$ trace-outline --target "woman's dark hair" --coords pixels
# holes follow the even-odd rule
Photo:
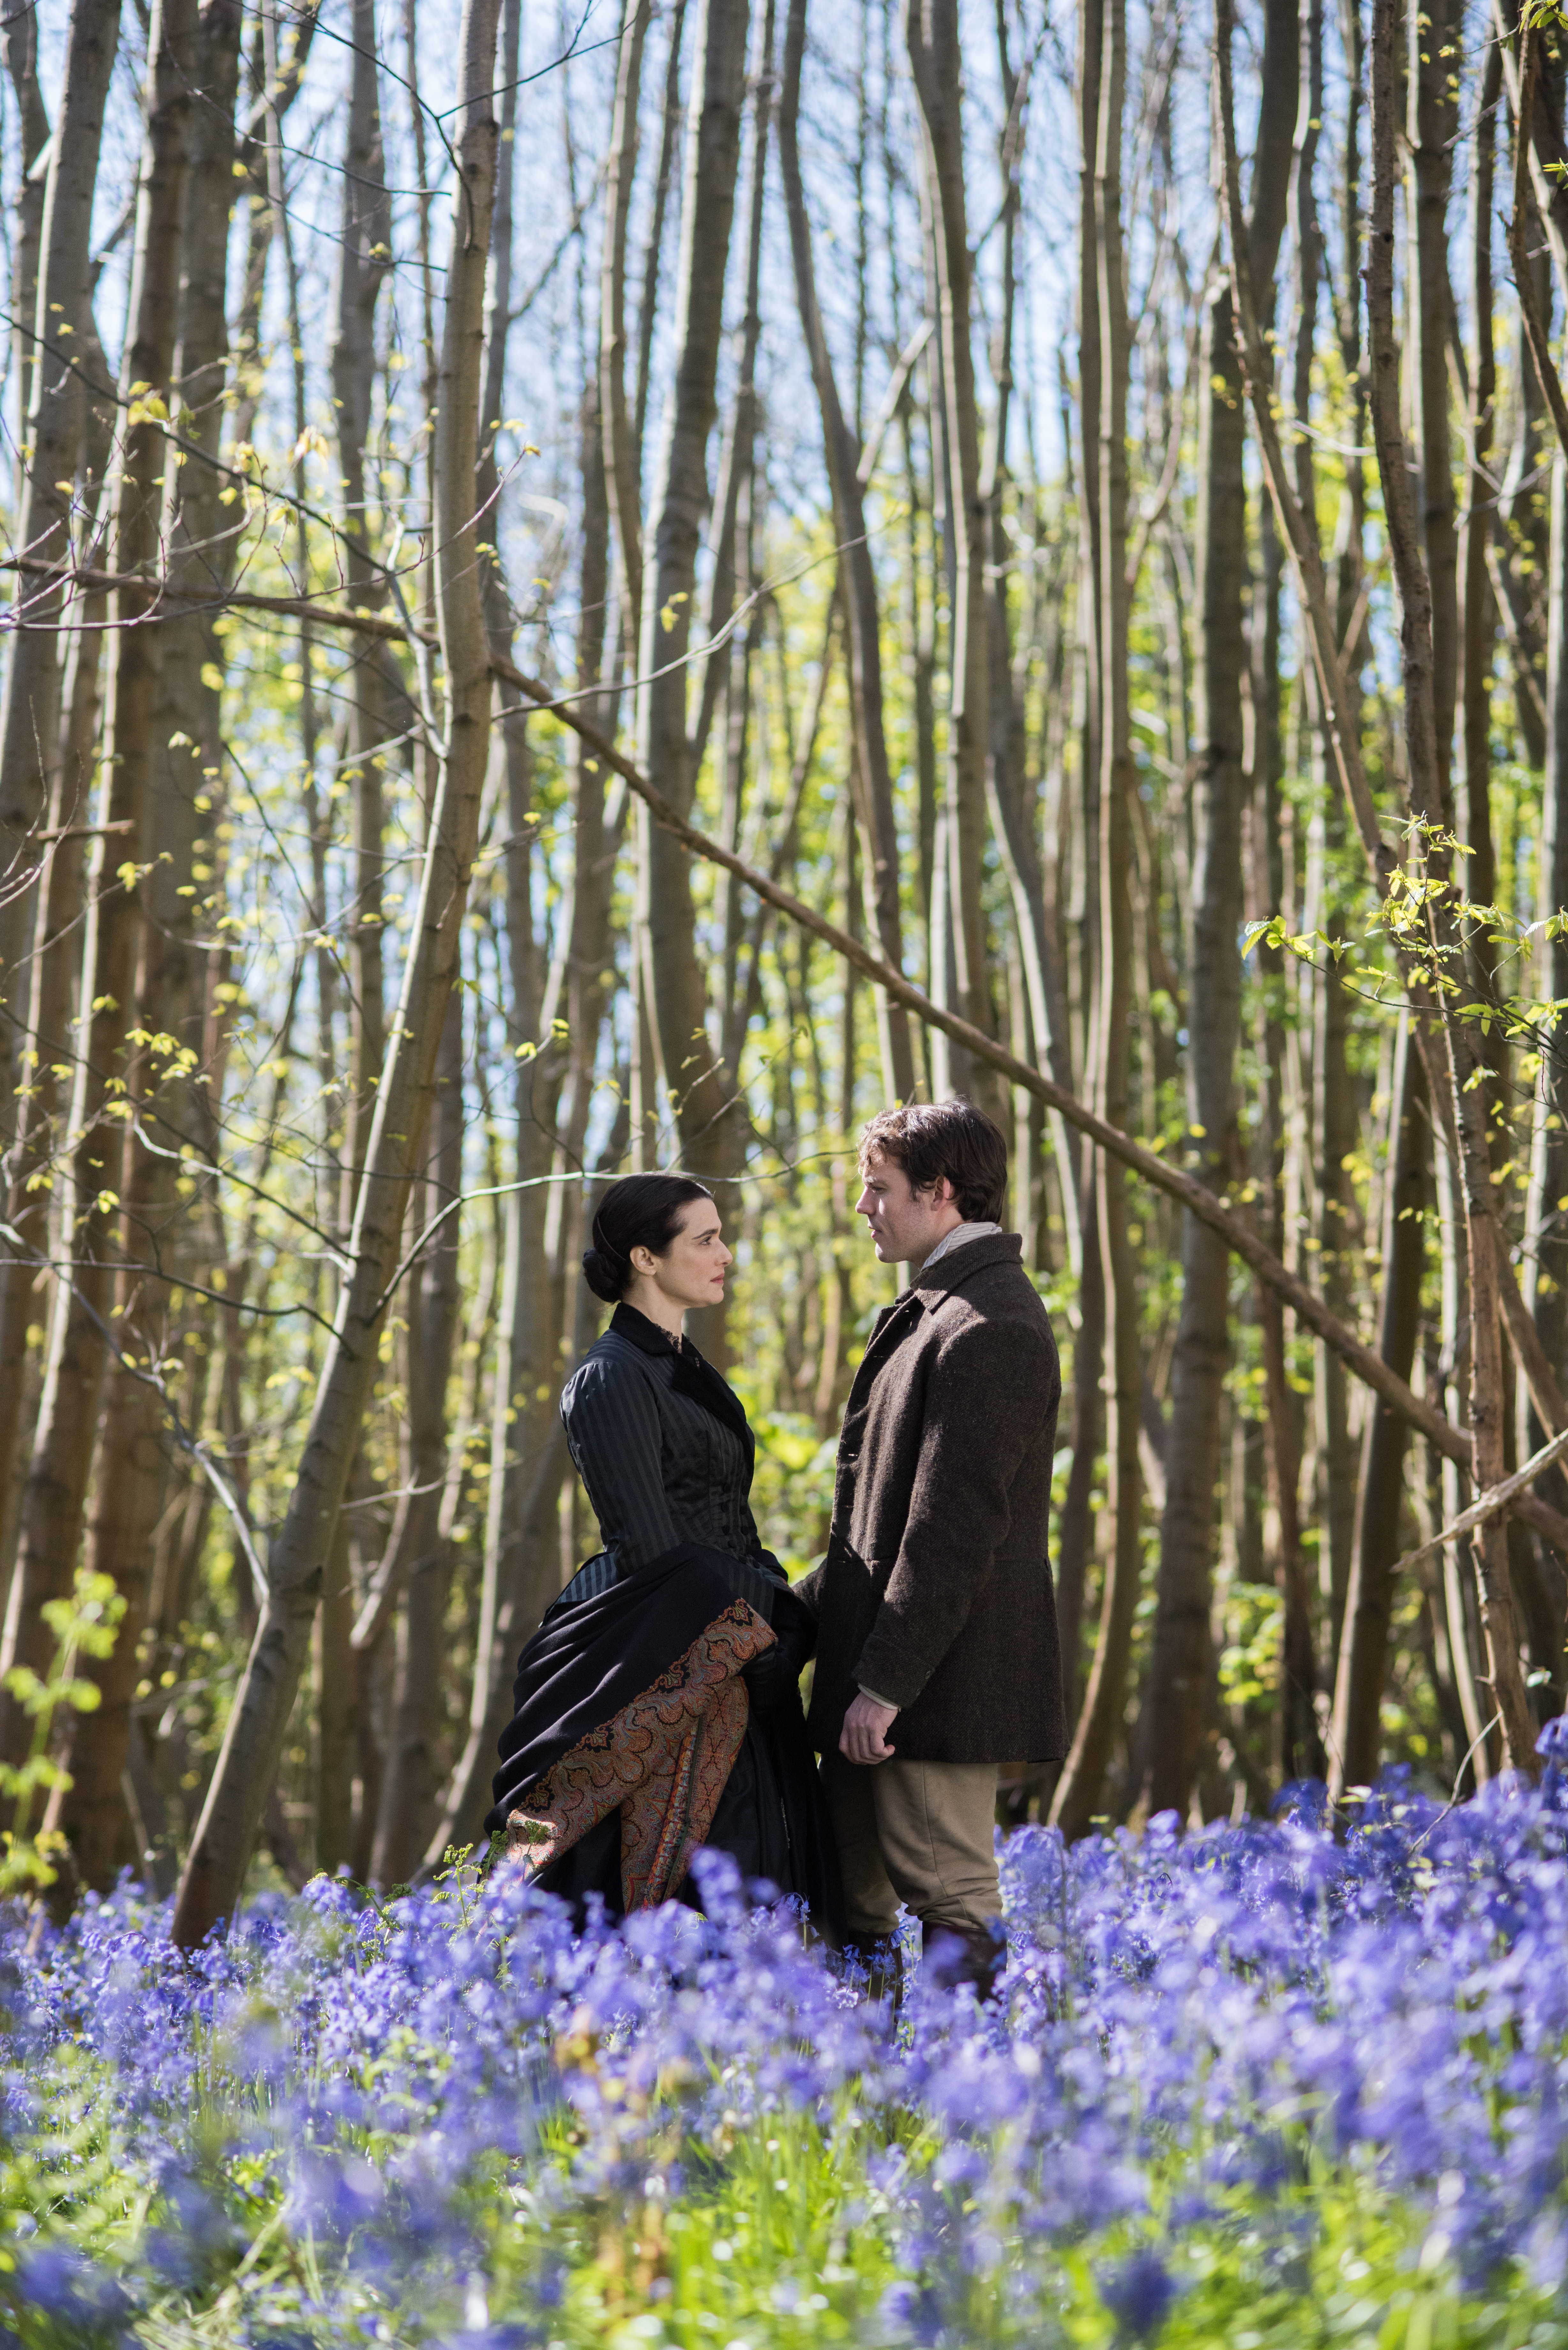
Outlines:
[[[693,1201],[713,1199],[707,1187],[691,1177],[649,1172],[620,1180],[607,1191],[591,1226],[593,1244],[582,1258],[583,1274],[592,1293],[607,1303],[618,1303],[634,1277],[631,1251],[643,1246],[659,1257],[666,1253],[680,1227],[681,1211]]]
[[[952,1183],[956,1206],[965,1222],[1000,1220],[1006,1192],[1007,1143],[1001,1130],[983,1112],[961,1096],[933,1104],[911,1103],[879,1114],[868,1122],[858,1139],[861,1168],[872,1154],[880,1154],[903,1170],[913,1191],[926,1193],[944,1178]]]

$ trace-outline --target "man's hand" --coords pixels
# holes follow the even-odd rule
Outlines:
[[[898,1709],[880,1704],[861,1692],[855,1697],[846,1714],[839,1742],[839,1752],[857,1764],[874,1764],[893,1758],[894,1751],[886,1742],[886,1733],[895,1720]]]

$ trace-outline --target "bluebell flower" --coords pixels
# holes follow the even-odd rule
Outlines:
[[[1159,2331],[1176,2294],[1177,2286],[1163,2261],[1151,2247],[1142,2247],[1119,2262],[1101,2266],[1095,2271],[1095,2284],[1105,2305],[1116,2321],[1119,2339],[1139,2342],[1148,2340]]]

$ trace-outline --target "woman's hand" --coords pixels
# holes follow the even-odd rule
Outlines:
[[[895,1751],[886,1742],[886,1734],[897,1715],[898,1709],[880,1704],[862,1692],[857,1695],[846,1713],[838,1749],[849,1761],[860,1764],[875,1764],[892,1758]]]

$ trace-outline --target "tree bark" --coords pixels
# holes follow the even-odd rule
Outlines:
[[[1128,359],[1121,217],[1121,151],[1126,78],[1126,0],[1105,0],[1095,192],[1102,400],[1099,451],[1100,604],[1098,621],[1100,745],[1100,969],[1096,1023],[1099,1115],[1122,1126],[1127,1120],[1132,940],[1130,795],[1133,789],[1127,664],[1128,595],[1126,577],[1127,483],[1127,420]],[[1126,1169],[1106,1154],[1099,1160],[1097,1207],[1111,1348],[1106,1399],[1107,1506],[1111,1520],[1097,1640],[1084,1705],[1053,1804],[1052,1819],[1070,1836],[1087,1831],[1122,1723],[1141,1565],[1139,1423],[1142,1381],[1136,1260],[1129,1236]]]
[[[601,253],[599,379],[599,413],[604,440],[604,470],[610,512],[619,554],[623,593],[628,605],[627,638],[632,647],[640,645],[642,571],[639,455],[634,437],[626,386],[626,289],[628,237],[639,139],[640,77],[652,0],[626,0],[618,47],[616,88],[605,172],[605,224]]]
[[[1427,946],[1439,974],[1463,968],[1463,942],[1452,910],[1451,853],[1440,845],[1454,825],[1446,738],[1438,723],[1442,705],[1451,731],[1452,703],[1434,687],[1435,647],[1447,622],[1434,619],[1434,602],[1413,511],[1400,416],[1399,355],[1394,329],[1393,209],[1396,161],[1396,0],[1374,0],[1371,88],[1374,177],[1367,288],[1372,367],[1372,417],[1400,612],[1411,807],[1417,819],[1438,829],[1428,838],[1420,864],[1428,892],[1423,918]],[[1446,989],[1438,990],[1463,1193],[1471,1308],[1470,1410],[1476,1481],[1483,1487],[1500,1482],[1506,1471],[1506,1406],[1501,1350],[1499,1245],[1494,1216],[1485,1090],[1476,1031]],[[1506,1525],[1498,1518],[1483,1528],[1478,1548],[1482,1617],[1493,1697],[1501,1719],[1505,1760],[1535,1776],[1534,1726],[1521,1670],[1508,1565]]]
[[[1233,1065],[1240,1034],[1242,859],[1244,612],[1247,579],[1244,408],[1230,280],[1217,276],[1206,296],[1199,362],[1198,618],[1191,812],[1193,847],[1189,979],[1188,1117],[1202,1180],[1221,1194],[1243,1171]],[[1209,1708],[1210,1586],[1218,1521],[1221,1404],[1230,1356],[1229,1255],[1215,1233],[1189,1214],[1182,1222],[1183,1298],[1172,1359],[1170,1416],[1153,1650],[1140,1765],[1143,1792],[1155,1810],[1175,1808],[1184,1819],[1201,1765]],[[1285,130],[1296,119],[1298,35],[1295,5],[1276,0],[1268,10],[1253,183],[1253,271],[1265,286],[1272,280],[1293,151]]]
[[[406,1587],[394,1702],[370,1871],[373,1880],[386,1887],[411,1879],[424,1851],[442,1781],[441,1753],[444,1719],[442,1689],[452,1553],[441,1523],[448,1457],[448,1397],[462,1307],[459,1261],[461,1217],[452,1212],[429,1243],[417,1269],[409,1311],[410,1415],[406,1501],[400,1503],[393,1540],[400,1555],[398,1580]],[[428,1180],[417,1193],[417,1230],[422,1230],[462,1195],[463,1125],[462,996],[454,991],[448,1003],[436,1078],[433,1147]]]
[[[884,730],[879,600],[870,544],[867,536],[857,437],[840,400],[817,296],[810,224],[800,164],[797,127],[805,38],[806,0],[791,0],[786,27],[779,142],[798,307],[821,414],[846,616],[850,710],[863,845],[867,920],[886,961],[902,969],[903,945],[899,892],[900,862],[891,773]],[[883,1081],[890,1101],[907,1101],[916,1093],[916,1076],[910,1025],[905,1012],[878,998],[884,1058]]]
[[[8,1601],[0,1675],[17,1664],[46,1670],[54,1638],[39,1612],[46,1602],[68,1591],[78,1551],[105,1367],[119,1253],[117,1230],[127,1137],[125,1046],[133,1024],[161,660],[160,630],[135,624],[152,604],[154,588],[127,584],[114,597],[99,820],[109,828],[96,845],[83,952],[82,1001],[88,1021],[72,1090],[70,1191],[62,1228],[61,1254],[76,1270],[55,1292],[43,1391],[22,1508],[18,1556]],[[128,400],[113,509],[114,566],[121,579],[155,569],[159,552],[180,278],[181,241],[198,21],[196,0],[160,0],[150,36],[146,163],[139,199],[123,389]],[[15,1760],[30,1733],[16,1700],[0,1700],[0,1752]]]
[[[349,1468],[378,1368],[379,1346],[407,1198],[420,1162],[441,1027],[456,975],[489,747],[491,680],[477,544],[476,473],[486,270],[498,137],[493,99],[499,0],[465,0],[459,48],[459,103],[449,121],[457,165],[435,437],[433,533],[447,723],[444,754],[407,954],[402,992],[388,1047],[333,1337],[327,1347],[296,1487],[269,1556],[269,1593],[179,1890],[171,1930],[180,1947],[193,1948],[236,1905],[265,1798],[276,1771]]]
[[[21,1470],[18,1441],[33,1378],[28,1336],[39,1258],[47,1249],[56,1178],[49,1162],[57,1143],[62,1100],[68,1104],[73,1051],[70,1031],[81,967],[80,931],[86,878],[86,840],[75,830],[75,818],[90,811],[101,708],[101,671],[109,598],[101,588],[88,588],[78,598],[64,669],[61,754],[56,788],[50,801],[52,826],[66,832],[46,856],[38,902],[26,1024],[27,1045],[16,1094],[18,1132],[4,1164],[15,1241],[5,1263],[0,1301],[0,1583],[8,1596],[15,1551]],[[109,494],[105,481],[112,448],[109,410],[97,400],[88,403],[84,471],[99,523],[106,522]],[[107,383],[108,369],[94,335],[93,375]]]
[[[72,0],[63,84],[45,193],[33,337],[43,362],[33,370],[24,442],[30,451],[21,482],[16,543],[32,556],[57,563],[69,557],[71,506],[82,445],[85,392],[80,372],[91,327],[90,225],[107,98],[118,41],[119,0]],[[42,820],[56,777],[59,728],[58,642],[55,628],[64,600],[64,588],[48,582],[27,591],[29,628],[13,634],[0,712],[0,865],[8,879],[0,904],[0,987],[10,1001],[10,1018],[0,1019],[0,1139],[9,1141],[13,1113],[14,1024],[25,1017],[27,982],[13,978],[32,942],[36,899],[16,882],[36,868],[32,836]]]
[[[511,1714],[510,1665],[560,1586],[556,1510],[567,1455],[558,1413],[561,1333],[546,1246],[547,1206],[542,1181],[551,1169],[549,1129],[535,1112],[532,1072],[538,1065],[524,1058],[517,1063],[517,1190],[506,1201],[505,1250],[499,1320],[499,1363],[493,1391],[485,1535],[466,1737],[424,1855],[425,1867],[438,1866],[450,1845],[472,1841],[486,1809],[498,1736]],[[531,909],[531,763],[521,717],[508,720],[505,732],[508,819],[507,923],[511,989],[509,1036],[524,1045],[537,1035],[542,993]]]
[[[505,1201],[497,1370],[493,1387],[486,1518],[467,1723],[462,1747],[447,1783],[422,1856],[426,1868],[439,1866],[449,1846],[472,1842],[486,1808],[498,1738],[511,1711],[509,1667],[559,1586],[556,1505],[566,1457],[557,1411],[563,1367],[561,1295],[550,1249],[551,1205],[543,1182],[562,1158],[546,1095],[551,1052],[531,1053],[548,1027],[533,910],[533,761],[520,700],[512,689],[500,732],[507,819],[506,927],[510,990],[506,1038],[515,1057],[516,1190]],[[606,853],[604,821],[605,764],[580,739],[574,774],[576,839],[564,978],[572,1057],[566,1143],[580,1147],[607,958],[612,849]],[[590,415],[584,432],[585,506],[577,684],[597,683],[604,655],[608,513],[604,442]],[[512,621],[497,572],[486,588],[492,650],[509,645]],[[486,366],[498,383],[504,368],[505,311],[495,305]],[[614,730],[614,696],[589,695],[582,705]],[[504,286],[511,263],[499,246],[500,207],[493,283]]]
[[[1431,599],[1432,664],[1431,683],[1438,793],[1449,797],[1456,698],[1460,671],[1458,585],[1458,539],[1450,448],[1448,347],[1452,299],[1448,264],[1448,212],[1452,140],[1458,125],[1458,78],[1454,44],[1459,36],[1449,0],[1436,0],[1433,5],[1407,12],[1407,138],[1410,158],[1410,246],[1413,280],[1409,296],[1422,490],[1422,534]]]
[[[979,486],[985,524],[989,672],[989,795],[997,842],[1006,873],[1035,1054],[1044,1054],[1057,1081],[1072,1088],[1072,1044],[1066,993],[1050,918],[1040,848],[1038,797],[1026,772],[1024,714],[1014,673],[1013,636],[1008,588],[1009,554],[1002,511],[1013,388],[1013,343],[1017,285],[1016,246],[1025,93],[1010,60],[1005,11],[996,18],[1002,94],[1007,109],[998,155],[1004,183],[1000,313],[991,359],[997,394],[987,433]],[[1082,1281],[1083,1253],[1077,1159],[1062,1120],[1049,1121],[1059,1180],[1069,1264]],[[1019,1223],[1027,1230],[1023,1201],[1032,1178],[1027,1153],[1013,1175]],[[1034,1105],[1024,1106],[1020,1132],[1027,1134]]]
[[[950,913],[958,999],[966,1020],[988,1035],[995,1033],[981,889],[987,828],[990,667],[985,559],[986,519],[981,494],[981,441],[971,332],[973,273],[968,238],[961,107],[958,0],[906,0],[906,40],[922,123],[921,156],[927,192],[950,484],[951,634],[947,809],[951,895]],[[1007,1114],[988,1068],[954,1071],[977,1089],[982,1107],[1004,1125]]]
[[[1552,455],[1548,575],[1547,716],[1536,911],[1542,929],[1534,986],[1543,1000],[1568,1000],[1568,938],[1554,934],[1551,920],[1568,904],[1568,454],[1559,448]],[[1561,1378],[1568,1348],[1568,1211],[1560,1204],[1568,1191],[1568,1060],[1560,1023],[1542,1060],[1534,1117],[1524,1256],[1524,1295],[1549,1361]],[[1476,213],[1480,212],[1482,172],[1486,171],[1487,220],[1490,220],[1490,143],[1478,135]],[[1526,1396],[1521,1398],[1521,1435],[1528,1445],[1531,1428],[1538,1426]],[[1478,369],[1474,397],[1478,420],[1477,468],[1485,461],[1479,441],[1480,380]],[[1501,49],[1494,47],[1488,55],[1498,61],[1501,79]],[[1478,899],[1493,894],[1474,887]],[[1477,735],[1484,747],[1478,710]]]
[[[1233,1073],[1241,1006],[1242,687],[1246,660],[1242,612],[1246,577],[1246,500],[1242,468],[1244,425],[1229,282],[1221,277],[1208,288],[1200,345],[1197,523],[1199,619],[1191,768],[1197,770],[1191,806],[1193,841],[1187,1107],[1201,1179],[1220,1194],[1239,1177],[1241,1147]],[[1217,1235],[1189,1214],[1182,1219],[1182,1302],[1171,1365],[1169,1440],[1141,1788],[1153,1810],[1175,1809],[1184,1820],[1202,1761],[1210,1659],[1210,1596],[1217,1515],[1221,1397],[1230,1358],[1230,1259]]]
[[[176,1158],[182,1140],[211,1147],[214,1126],[206,1087],[218,1073],[201,1067],[207,1024],[208,956],[196,943],[197,905],[216,910],[208,890],[223,752],[218,689],[210,680],[223,653],[208,614],[192,613],[160,628],[159,705],[152,727],[150,827],[159,856],[144,885],[151,918],[143,931],[138,1003],[140,1030],[168,1043],[146,1048],[138,1095],[142,1132],[130,1136],[115,1317],[121,1356],[109,1373],[88,1537],[88,1565],[110,1575],[128,1604],[111,1655],[83,1667],[100,1690],[100,1707],[74,1719],[66,1759],[73,1784],[56,1810],[82,1886],[107,1892],[132,1851],[122,1789],[158,1522],[164,1507],[171,1447],[162,1363],[189,1350],[212,1312],[194,1301],[176,1318],[168,1274],[189,1263],[214,1217],[210,1184],[192,1190]],[[182,430],[215,456],[226,369],[225,284],[242,14],[238,0],[203,0],[195,34],[195,93],[190,124],[175,380]],[[217,468],[195,457],[165,471],[163,530],[171,566],[190,579],[231,572]]]
[[[1078,733],[1078,849],[1082,870],[1075,884],[1080,912],[1075,956],[1085,1093],[1092,1087],[1095,1053],[1095,998],[1102,965],[1098,947],[1100,540],[1099,440],[1101,400],[1101,359],[1095,176],[1098,138],[1104,0],[1083,0],[1075,109],[1080,140],[1078,284],[1079,329],[1079,562],[1075,621],[1085,704]],[[1080,1140],[1077,1156],[1082,1277],[1072,1365],[1071,1465],[1060,1520],[1056,1556],[1058,1607],[1068,1723],[1076,1722],[1084,1604],[1096,1527],[1091,1504],[1103,1440],[1106,1288],[1100,1241],[1096,1154]]]
[[[17,101],[19,122],[19,183],[16,204],[16,224],[12,248],[11,291],[13,372],[16,390],[18,445],[25,441],[31,405],[32,377],[37,356],[34,333],[47,173],[37,171],[38,161],[50,136],[47,114],[38,79],[38,22],[36,9],[30,7],[10,11],[0,28],[0,48]],[[50,323],[46,313],[44,331]]]
[[[376,366],[375,319],[380,285],[391,265],[392,218],[386,182],[379,102],[374,0],[352,0],[350,84],[344,167],[337,314],[330,368],[343,513],[342,552],[348,597],[356,606],[376,609],[386,596],[383,577],[371,554],[365,466]],[[382,778],[390,743],[402,730],[408,709],[384,648],[370,639],[357,650],[352,676],[340,690],[347,693],[343,779],[350,787],[353,814],[353,899],[347,928],[350,943],[352,1061],[345,1119],[342,1226],[348,1227],[373,1117],[375,1083],[385,1055],[383,914],[384,818]]]
[[[717,412],[716,378],[739,158],[750,0],[704,0],[689,118],[679,286],[672,326],[676,369],[666,412],[650,554],[645,563],[638,716],[639,754],[682,815],[691,806],[695,782],[689,757],[687,660],[702,518],[709,501],[707,447]],[[707,1033],[706,990],[697,948],[690,860],[668,836],[641,823],[639,854],[646,875],[645,926],[657,1039],[684,1164],[719,1185],[721,1211],[730,1205],[729,1187],[743,1161],[747,1119],[735,1073],[726,1068]],[[722,1364],[724,1353],[722,1307],[702,1309],[692,1332],[703,1352]]]

